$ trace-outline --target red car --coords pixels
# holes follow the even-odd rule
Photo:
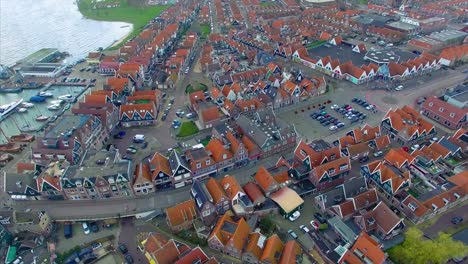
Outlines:
[[[311,221],[310,222],[310,223],[314,230],[318,230],[320,225],[319,224],[319,223],[314,220],[313,220]]]
[[[353,108],[350,106],[345,107],[346,110],[349,110]]]
[[[327,114],[323,117],[326,118],[330,117],[330,114]]]
[[[403,146],[402,148],[405,152],[409,152],[409,148],[407,146]]]

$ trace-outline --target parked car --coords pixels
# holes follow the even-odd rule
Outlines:
[[[299,228],[306,233],[309,233],[310,231],[310,229],[304,225],[301,225]]]
[[[187,113],[186,116],[187,119],[191,119],[195,117],[195,114],[193,113]]]
[[[318,109],[321,110],[325,109],[325,106],[323,105]]]
[[[65,223],[64,226],[64,236],[65,238],[69,238],[73,237],[73,225],[70,223]]]
[[[85,235],[86,233],[86,235],[90,234],[90,230],[87,222],[83,222],[82,225],[83,231]]]
[[[93,244],[91,245],[93,250],[96,250],[102,247],[102,244],[97,242],[93,242],[95,243],[91,243]]]
[[[289,215],[289,220],[293,222],[293,221],[297,220],[300,216],[301,215],[299,211],[295,211],[290,217]]]
[[[322,224],[327,222],[327,219],[324,217],[319,213],[315,213],[314,216],[321,224],[322,222]]]
[[[337,126],[333,125],[329,127],[330,132],[331,131],[335,131],[337,128]]]
[[[93,222],[91,222],[90,225],[91,230],[93,233],[97,233],[99,232],[99,228],[97,222],[95,221]]]
[[[339,108],[339,106],[335,104],[333,105],[329,108],[334,109]]]
[[[133,142],[136,143],[143,143],[145,140],[145,136],[142,134],[136,134],[133,138]]]
[[[318,230],[320,225],[317,221],[313,220],[311,220],[310,223],[311,225],[314,230]]]
[[[290,234],[290,235],[293,239],[297,239],[298,237],[296,233],[292,230],[290,230],[292,229],[288,230],[288,234]]]
[[[372,155],[375,157],[379,157],[383,155],[383,152],[381,151],[377,151],[379,152],[376,152]]]
[[[400,85],[395,88],[396,91],[400,91],[403,90],[404,86]]]
[[[137,149],[135,147],[131,146],[127,148],[126,151],[128,154],[133,154],[137,153]]]
[[[125,131],[120,131],[112,137],[114,137],[114,139],[120,139],[125,138],[123,137],[127,134],[126,133]]]
[[[142,149],[146,149],[148,145],[148,142],[145,141],[142,146]]]
[[[167,118],[167,114],[163,114],[161,118],[161,121],[165,121]]]
[[[362,163],[366,162],[370,159],[368,158],[370,157],[367,156],[359,158],[359,162]]]
[[[134,263],[133,257],[129,254],[126,254],[125,256],[125,260],[127,264],[131,264]]]
[[[119,249],[122,254],[126,254],[128,251],[127,246],[126,248],[125,244],[119,243],[118,246]]]
[[[340,122],[335,125],[339,128],[346,126],[345,125],[345,124],[341,122]]]
[[[463,218],[461,217],[453,217],[451,220],[452,223],[456,225],[461,223],[463,222]]]

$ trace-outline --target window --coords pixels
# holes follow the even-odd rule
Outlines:
[[[349,165],[348,167],[348,164],[344,164],[340,165],[340,169],[339,167],[340,171],[342,171],[348,169]]]
[[[433,102],[430,102],[429,105],[431,107],[434,105]]]
[[[196,163],[196,167],[197,169],[201,168],[201,163],[199,162]]]
[[[450,117],[453,117],[451,118],[455,117],[455,113],[450,113]]]
[[[69,147],[69,142],[67,141],[63,141],[64,148],[65,147]]]
[[[223,158],[224,160],[227,159],[227,154],[223,154]]]
[[[301,149],[300,152],[301,155],[306,156],[307,156],[306,152],[305,151]]]
[[[328,174],[332,175],[335,174],[335,168],[332,168],[328,170]]]
[[[206,161],[206,165],[210,165],[210,160],[208,158]]]
[[[440,107],[439,110],[439,112],[444,112],[444,108],[442,107]]]

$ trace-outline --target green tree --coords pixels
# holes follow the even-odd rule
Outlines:
[[[447,233],[440,233],[436,239],[432,240],[424,238],[422,231],[414,227],[407,229],[405,236],[405,241],[401,244],[393,248],[389,251],[390,257],[397,263],[419,264],[434,263],[432,264],[446,263],[450,258],[464,256],[468,253],[468,247],[461,242],[455,241]]]
[[[267,235],[271,233],[275,230],[275,224],[271,219],[269,216],[268,217],[262,218],[259,223],[259,228],[261,229],[262,233]]]

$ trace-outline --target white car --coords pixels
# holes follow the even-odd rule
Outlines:
[[[339,107],[337,104],[335,104],[331,106],[331,109],[335,109]]]
[[[383,155],[383,152],[381,151],[377,151],[379,152],[375,152],[373,155],[374,157],[378,157]]]
[[[400,85],[401,86],[397,86],[395,89],[396,91],[400,91],[403,90],[404,86]]]
[[[337,126],[333,125],[329,127],[330,132],[331,131],[335,131],[337,128]]]
[[[90,234],[90,230],[88,225],[87,222],[83,222],[82,225],[82,227],[85,235],[86,233],[86,235]]]
[[[310,229],[304,225],[300,225],[302,226],[298,227],[306,233],[309,233],[310,231]]]
[[[289,220],[293,222],[293,221],[297,220],[300,216],[301,215],[299,211],[295,211],[290,217],[289,215]]]
[[[410,148],[412,151],[414,151],[420,148],[420,145],[416,144],[414,145]]]
[[[371,110],[375,107],[372,105],[370,105],[366,107],[367,110]]]
[[[430,141],[432,143],[439,141],[438,140],[438,138],[437,137],[433,137]]]

